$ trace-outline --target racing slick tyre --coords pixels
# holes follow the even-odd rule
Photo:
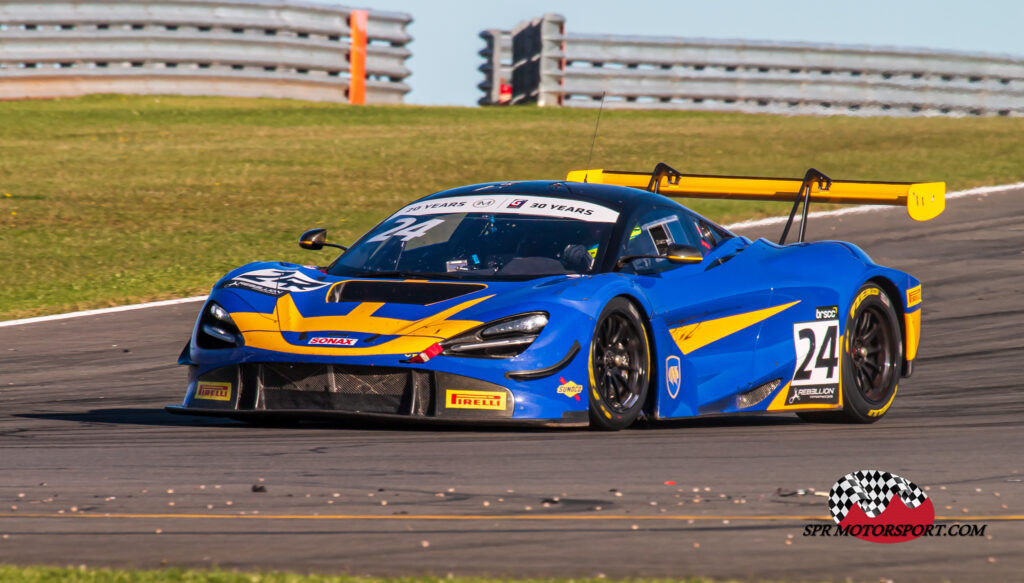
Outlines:
[[[860,423],[872,423],[880,419],[888,409],[894,399],[901,372],[903,353],[903,341],[896,313],[889,298],[881,288],[869,282],[861,287],[853,302],[848,314],[842,352],[842,395],[844,402],[844,410],[832,412],[815,412],[797,413],[800,418],[810,421],[836,421]]]
[[[589,415],[592,428],[604,430],[621,430],[631,425],[641,412],[647,399],[650,376],[650,348],[643,318],[633,303],[619,296],[609,302],[598,317],[590,347],[589,368]]]

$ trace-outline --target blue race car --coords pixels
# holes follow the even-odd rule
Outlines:
[[[230,272],[214,286],[179,361],[191,371],[184,404],[166,408],[172,413],[225,416],[256,423],[322,416],[413,419],[443,422],[512,423],[623,429],[639,418],[673,419],[712,414],[792,411],[804,418],[872,422],[883,416],[893,402],[899,378],[910,375],[920,337],[921,283],[911,275],[875,264],[862,250],[846,242],[802,242],[810,202],[906,205],[911,218],[924,221],[943,212],[944,184],[839,182],[812,170],[801,180],[684,175],[661,163],[653,173],[575,171],[566,180],[478,184],[431,194],[395,212],[348,248],[328,242],[323,228],[306,232],[299,241],[304,249],[340,248],[343,253],[323,268],[276,262],[253,263]],[[794,204],[780,244],[737,236],[666,196],[785,200]],[[784,244],[800,206],[804,211],[797,243]]]

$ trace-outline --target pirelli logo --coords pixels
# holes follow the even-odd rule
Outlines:
[[[195,398],[200,399],[222,401],[230,401],[232,388],[232,383],[228,382],[204,382],[200,381],[197,386]]]
[[[446,390],[445,407],[451,409],[499,410],[504,411],[507,406],[507,394],[502,392],[461,390]]]
[[[922,299],[922,292],[921,285],[916,286],[907,290],[907,302],[906,307],[909,308],[921,303]]]

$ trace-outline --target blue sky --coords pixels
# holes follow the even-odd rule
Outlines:
[[[510,0],[499,2],[444,0],[383,0],[347,3],[320,0],[324,3],[406,12],[415,18],[409,29],[415,39],[410,46],[413,56],[407,63],[413,74],[408,81],[414,90],[407,98],[408,103],[442,105],[474,105],[482,93],[475,87],[483,78],[476,68],[483,62],[476,53],[484,46],[478,32],[489,27],[511,29],[517,22],[551,12],[565,15],[567,32],[818,42],[934,48],[1024,56],[1024,0],[986,0],[964,1],[938,0],[776,0],[772,1],[738,0],[613,1],[595,0]]]

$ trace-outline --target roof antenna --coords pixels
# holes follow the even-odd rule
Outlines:
[[[585,169],[584,183],[586,183],[589,175],[589,171],[598,132],[603,106],[605,99],[606,91],[602,91],[601,101],[600,102],[599,111],[596,122],[589,155],[588,154],[588,159]]]

